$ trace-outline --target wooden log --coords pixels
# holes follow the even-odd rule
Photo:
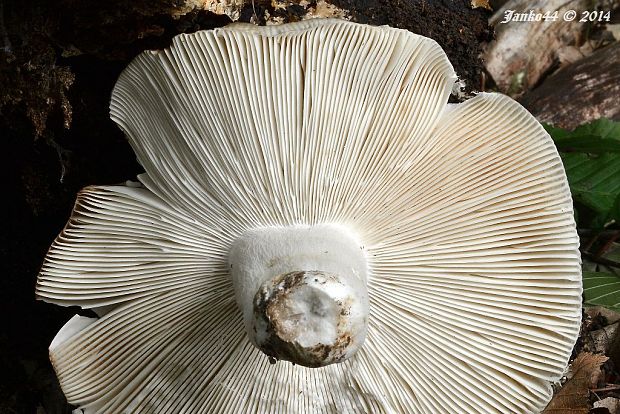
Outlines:
[[[553,124],[563,128],[572,129],[581,124],[603,117],[620,121],[620,42],[616,42],[562,69],[548,78],[537,88],[528,93],[521,98],[521,103],[541,121]]]
[[[495,25],[496,39],[488,45],[484,54],[485,66],[500,91],[515,96],[532,88],[559,63],[561,54],[566,47],[573,47],[583,43],[583,33],[588,25],[579,22],[579,17],[572,21],[566,21],[563,17],[567,11],[574,10],[578,16],[592,5],[586,0],[510,0],[490,18],[490,23]],[[528,15],[530,11],[543,17],[549,12],[547,20],[531,21]],[[552,13],[557,12],[557,19]],[[506,13],[513,10],[514,14]],[[507,23],[502,22],[510,18]]]

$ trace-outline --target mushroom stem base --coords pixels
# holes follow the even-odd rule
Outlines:
[[[254,322],[253,329],[258,348],[274,360],[287,360],[297,364],[309,367],[318,367],[342,361],[351,356],[360,346],[366,331],[366,309],[357,292],[364,287],[360,280],[354,277],[349,278],[319,271],[296,271],[278,276],[264,283],[255,295],[254,302]]]
[[[363,247],[345,226],[322,224],[313,226],[268,227],[253,229],[241,235],[233,244],[229,253],[229,266],[237,302],[243,315],[245,327],[251,342],[274,360],[286,360],[309,367],[316,367],[343,361],[355,353],[365,339],[368,315],[368,297],[366,285],[367,263]]]

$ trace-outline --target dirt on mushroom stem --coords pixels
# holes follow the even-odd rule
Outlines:
[[[304,346],[296,341],[299,330],[307,328],[297,322],[293,328],[285,320],[290,318],[290,294],[297,290],[307,288],[306,277],[312,278],[315,282],[325,284],[325,280],[320,282],[319,277],[323,277],[322,272],[314,271],[297,271],[279,276],[269,281],[257,292],[254,302],[254,314],[260,318],[259,323],[265,327],[267,338],[259,344],[261,351],[270,357],[270,362],[274,363],[278,360],[285,360],[308,367],[314,368],[344,361],[347,356],[348,347],[352,342],[352,337],[355,333],[346,329],[351,306],[350,300],[336,300],[334,304],[337,312],[326,311],[323,304],[316,297],[309,312],[323,318],[337,317],[336,325],[338,334],[333,343],[320,343],[310,346]],[[336,276],[327,274],[326,277],[336,279]],[[305,315],[294,315],[302,319]],[[258,329],[255,324],[254,331]]]

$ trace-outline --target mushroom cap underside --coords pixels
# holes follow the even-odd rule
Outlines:
[[[456,75],[437,43],[403,30],[332,20],[318,20],[273,27],[238,26],[178,36],[169,49],[141,54],[122,74],[112,94],[111,117],[126,134],[144,170],[140,186],[92,186],[81,191],[69,223],[50,248],[37,282],[37,297],[49,302],[95,309],[99,319],[73,318],[51,344],[50,355],[66,397],[85,412],[298,413],[504,413],[540,412],[551,396],[551,383],[562,375],[578,333],[581,304],[580,258],[569,189],[559,156],[548,134],[524,108],[505,96],[485,93],[456,106],[446,103]],[[339,225],[357,234],[368,262],[367,289],[370,309],[366,342],[352,359],[313,370],[284,362],[273,365],[247,340],[241,311],[236,305],[227,256],[235,240],[252,228]]]

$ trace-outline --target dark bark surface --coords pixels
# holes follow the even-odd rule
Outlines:
[[[520,101],[526,108],[542,122],[547,122],[566,129],[573,129],[579,125],[604,117],[620,121],[620,42],[616,42],[582,59],[550,76],[541,86],[523,96]]]

